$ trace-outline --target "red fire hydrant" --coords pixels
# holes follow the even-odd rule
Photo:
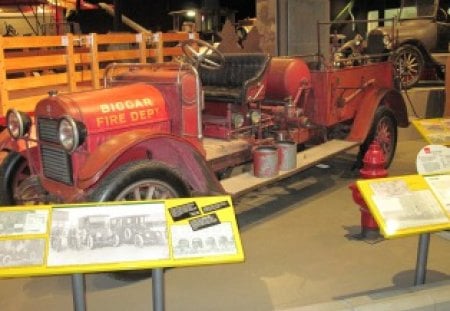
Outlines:
[[[378,142],[374,141],[369,147],[363,159],[363,167],[359,170],[362,179],[382,178],[388,176],[388,171],[384,168],[385,164],[385,160],[383,152]],[[360,239],[370,239],[379,237],[379,228],[368,207],[357,187],[355,183],[352,183],[349,187],[352,191],[353,200],[360,206],[361,218],[361,233],[356,237]]]

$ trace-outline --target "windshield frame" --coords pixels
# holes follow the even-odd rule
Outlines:
[[[437,12],[439,5],[439,0],[402,0],[399,12],[399,19],[402,20],[426,19],[431,19],[436,17]],[[417,15],[418,11],[417,9],[418,7],[417,3],[419,2],[430,2],[430,4],[427,4],[422,7],[430,6],[429,13],[431,14]],[[411,8],[414,7],[413,3],[415,3],[416,12],[415,13],[413,17],[409,12],[405,17],[406,11],[407,13],[407,8]],[[424,8],[423,11],[425,11]]]

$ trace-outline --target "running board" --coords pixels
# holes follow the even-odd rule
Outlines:
[[[359,145],[359,142],[354,142],[339,140],[332,140],[327,142],[310,148],[297,154],[297,168],[287,171],[281,171],[276,177],[266,178],[256,177],[253,175],[253,171],[241,173],[241,174],[222,180],[221,183],[226,192],[235,197],[240,196],[253,190],[267,185],[286,178],[313,166],[330,157]]]

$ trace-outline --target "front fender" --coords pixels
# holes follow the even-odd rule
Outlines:
[[[197,193],[204,195],[226,193],[212,171],[201,152],[190,142],[184,139],[170,135],[160,135],[150,134],[145,130],[137,130],[132,132],[120,134],[110,139],[100,146],[92,153],[88,157],[78,174],[78,187],[85,190],[93,186],[102,178],[118,167],[129,162],[143,159],[156,160],[166,164],[176,170],[183,179],[184,182],[188,185]]]
[[[407,113],[407,109],[403,98],[399,92],[393,89],[387,89],[374,89],[367,93],[357,112],[353,122],[352,130],[346,140],[354,141],[362,143],[366,138],[369,132],[376,111],[378,107],[383,105],[391,109],[395,116],[399,127],[406,127],[409,125],[409,121]]]
[[[11,137],[7,129],[5,129],[0,132],[0,150],[3,151],[11,151],[13,150],[19,152],[25,150],[25,144],[23,140],[17,141],[11,138]]]

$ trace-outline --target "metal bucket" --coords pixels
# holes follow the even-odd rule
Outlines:
[[[277,147],[273,146],[261,146],[256,148],[253,152],[253,161],[254,177],[272,177],[277,175],[279,171],[278,162],[278,151]]]
[[[277,142],[279,162],[279,170],[286,171],[291,170],[297,167],[297,147],[295,142],[289,141],[279,141],[281,142]]]

